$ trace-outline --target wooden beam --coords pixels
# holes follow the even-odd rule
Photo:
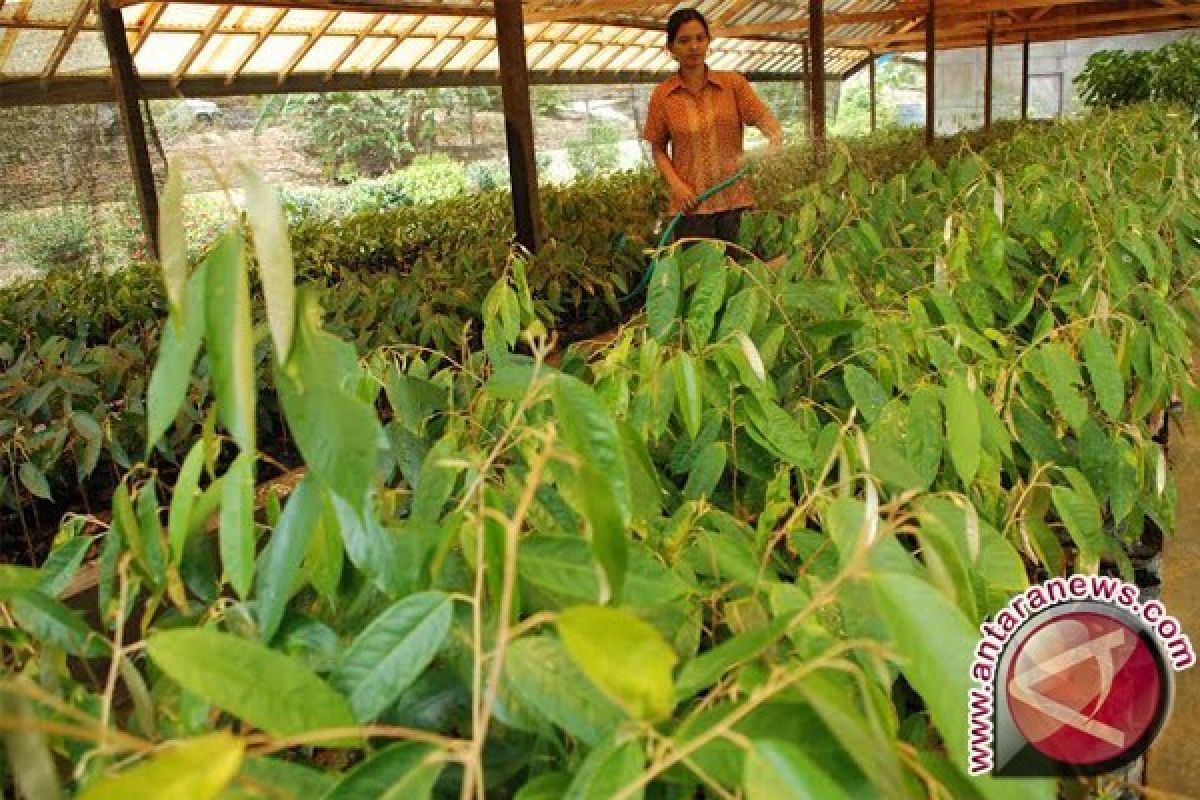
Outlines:
[[[1020,104],[1021,106],[1021,117],[1023,121],[1028,119],[1029,94],[1030,52],[1030,41],[1027,35],[1022,44],[1022,71],[1021,94]]]
[[[869,100],[870,122],[870,132],[875,133],[877,129],[877,57],[871,52],[869,67]]]
[[[545,71],[551,73],[555,72],[571,57],[580,51],[585,45],[589,44],[602,29],[601,26],[595,25],[585,30],[585,34],[578,40],[574,43],[574,47],[567,50],[546,67]]]
[[[822,164],[826,161],[826,95],[825,72],[825,48],[823,19],[824,5],[823,0],[808,0],[809,18],[814,21],[809,31],[809,40],[811,51],[810,70],[811,122],[814,153],[817,163]]]
[[[158,258],[158,202],[143,121],[138,103],[139,87],[128,45],[128,41],[121,11],[99,1],[97,11],[109,57],[112,82],[125,136],[143,228],[151,253]]]
[[[995,32],[994,27],[989,26],[985,51],[984,111],[984,129],[990,129],[992,124],[993,106]]]
[[[521,0],[493,0],[500,61],[500,74],[512,195],[512,199],[517,242],[531,252],[536,252],[540,246],[541,223],[530,94],[522,6]]]
[[[461,40],[457,46],[451,49],[433,69],[431,74],[436,75],[441,73],[450,63],[471,41],[475,41],[475,37],[480,33],[487,24],[488,20],[482,20],[465,36]]]
[[[649,3],[644,0],[594,0],[580,4],[544,10],[540,9],[532,11],[525,15],[525,24],[551,23],[553,22],[570,21],[584,13],[589,16],[631,11],[647,11],[649,6],[662,4]]]
[[[925,137],[926,146],[930,148],[934,144],[936,129],[936,37],[937,25],[935,0],[928,0],[928,13],[925,25],[926,59],[926,114]]]
[[[45,83],[55,74],[93,8],[92,0],[80,0],[66,30],[56,45],[40,76]]]
[[[332,79],[334,75],[345,63],[353,53],[367,37],[374,33],[380,22],[385,18],[386,14],[382,13],[376,13],[367,24],[354,38],[333,63],[325,73],[324,78],[327,82]]]
[[[802,54],[802,65],[804,77],[804,97],[806,113],[805,130],[806,137],[811,139],[813,130],[812,77],[810,43],[806,42]]]
[[[1082,39],[1196,29],[1198,20],[1169,19],[1165,20],[1132,21],[1042,29],[1025,32],[1010,32],[998,26],[995,33],[997,46],[1008,45],[1021,45],[1027,35],[1031,42],[1058,42]],[[941,50],[981,47],[986,45],[986,28],[956,32],[952,35],[938,35],[938,46]],[[923,49],[923,36],[921,42],[910,39],[887,42],[870,42],[880,53],[909,53]],[[855,45],[864,47],[869,43],[863,42]]]
[[[167,6],[165,1],[151,4],[139,24],[131,48],[131,56],[135,59],[146,40],[165,11]]]
[[[401,44],[407,36],[423,23],[426,17],[414,17],[401,33],[397,33],[395,38],[362,74],[363,81],[370,81],[379,68]]]

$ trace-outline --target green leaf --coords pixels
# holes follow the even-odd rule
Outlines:
[[[589,753],[573,779],[562,800],[610,800],[639,778],[645,765],[645,756],[639,742],[635,740],[619,743],[615,737],[602,743]],[[624,796],[634,800],[641,800],[644,796],[644,791],[640,789],[635,792]]]
[[[440,750],[432,745],[419,742],[401,742],[384,748],[350,772],[324,794],[320,800],[420,800],[431,796],[434,785],[444,766],[444,756]]]
[[[295,314],[295,293],[291,246],[286,217],[277,194],[259,174],[242,161],[239,168],[245,183],[245,199],[247,219],[253,232],[253,242],[266,306],[268,322],[279,364],[287,361],[292,341]]]
[[[332,683],[347,696],[357,719],[365,723],[375,719],[394,702],[400,695],[430,664],[448,635],[453,617],[453,604],[449,597],[438,592],[426,592],[410,596],[390,607],[362,631],[346,651],[331,678]]]
[[[1087,368],[1099,407],[1108,415],[1115,419],[1119,418],[1124,405],[1125,391],[1121,373],[1109,339],[1098,328],[1090,328],[1083,336],[1082,345]]]
[[[155,587],[162,586],[166,578],[166,537],[162,528],[159,512],[159,503],[155,484],[152,479],[140,488],[136,501],[136,517],[145,553],[145,563],[148,576]]]
[[[311,475],[305,475],[292,493],[267,545],[262,552],[256,585],[256,602],[261,638],[269,642],[277,630],[287,604],[295,588],[301,565],[309,548],[310,542],[324,512],[324,505],[321,490]]]
[[[963,484],[970,485],[979,470],[981,451],[981,433],[976,402],[964,378],[957,374],[949,376],[945,395],[947,444],[953,465]]]
[[[616,425],[590,387],[573,377],[560,374],[554,385],[554,408],[562,435],[568,445],[581,459],[581,466],[577,476],[577,486],[584,506],[583,511],[590,524],[593,554],[604,570],[611,596],[619,597],[625,578],[628,556],[625,532],[631,518],[631,493],[623,446]]]
[[[722,316],[716,338],[719,342],[738,331],[750,333],[758,317],[760,309],[759,289],[752,287],[741,290],[730,299]]]
[[[1040,378],[1050,390],[1055,402],[1056,409],[1062,417],[1075,431],[1080,432],[1088,418],[1088,403],[1076,387],[1083,382],[1077,362],[1062,344],[1052,343],[1041,346],[1038,352],[1040,356]]]
[[[552,772],[539,775],[529,780],[515,795],[514,800],[562,800],[571,783],[571,775],[560,772]]]
[[[703,367],[698,367],[692,356],[685,352],[679,352],[671,364],[674,378],[680,418],[690,438],[696,438],[701,425],[703,413]]]
[[[808,800],[813,797],[825,800],[849,800],[850,796],[826,773],[822,767],[807,756],[804,751],[792,743],[778,740],[760,739],[752,742],[747,757],[745,769],[745,787],[748,800]]]
[[[67,588],[78,569],[84,557],[95,540],[87,536],[76,536],[53,550],[41,567],[37,587],[48,596],[55,597]],[[0,578],[0,598],[4,595],[3,578]],[[33,588],[31,585],[21,588]]]
[[[204,442],[198,439],[193,445],[182,465],[171,498],[168,520],[168,531],[170,562],[177,567],[181,562],[191,526],[191,514],[195,503],[205,456]]]
[[[205,333],[207,277],[210,263],[234,260],[238,257],[230,248],[241,248],[241,240],[232,234],[220,238],[205,261],[187,281],[181,313],[173,312],[163,326],[158,355],[147,388],[147,435],[145,452],[148,456],[176,418],[187,396],[193,369]]]
[[[220,419],[242,451],[248,453],[255,453],[255,405],[256,397],[253,332],[248,284],[243,258],[244,245],[239,233],[229,236],[228,246],[210,259],[207,270],[205,308],[205,337],[209,350],[210,368]]]
[[[773,402],[760,398],[748,405],[751,410],[755,409],[755,402],[762,415],[752,415],[751,421],[755,430],[778,456],[793,466],[805,469],[812,466],[813,454],[807,431],[802,427],[797,418]]]
[[[354,726],[354,718],[345,698],[295,660],[257,643],[214,630],[194,628],[172,630],[153,634],[147,641],[148,653],[157,666],[183,688],[224,710],[277,737],[285,737],[323,729]]]
[[[213,800],[236,777],[241,766],[244,752],[244,742],[225,732],[220,732],[189,740],[157,753],[145,762],[99,782],[80,795],[80,800],[156,800],[169,797],[187,798],[191,800]]]
[[[334,777],[316,769],[280,759],[261,757],[255,757],[243,762],[241,776],[251,779],[259,785],[266,785],[278,790],[291,800],[303,800],[307,798],[321,797],[336,782]],[[257,800],[262,796],[257,792],[226,792],[221,800]]]
[[[623,421],[618,421],[617,426],[622,440],[626,464],[629,472],[631,499],[631,511],[634,519],[649,520],[657,518],[661,513],[663,505],[663,490],[659,480],[659,474],[648,452],[646,443],[630,425]]]
[[[445,465],[445,461],[457,455],[455,442],[456,434],[452,433],[438,441],[426,456],[421,468],[412,503],[411,518],[419,522],[431,524],[436,523],[441,517],[444,506],[453,493],[460,471],[458,467]]]
[[[505,664],[504,677],[507,686],[520,701],[571,735],[589,744],[596,744],[626,719],[619,708],[597,691],[573,662],[559,641],[549,636],[526,636],[510,644]]]
[[[1066,487],[1056,486],[1051,491],[1054,507],[1079,551],[1081,566],[1085,570],[1095,567],[1108,549],[1108,537],[1104,534],[1102,513],[1098,502],[1090,490],[1082,492]]]
[[[873,424],[879,417],[887,401],[887,396],[883,388],[875,377],[865,370],[851,363],[844,368],[843,377],[846,388],[858,410],[868,424]]]
[[[522,579],[568,600],[596,603],[601,595],[601,588],[596,566],[586,543],[576,536],[568,535],[559,536],[537,535],[522,539],[517,568]],[[629,570],[621,602],[631,607],[646,608],[675,600],[687,594],[691,588],[685,581],[662,564],[643,544],[631,543]]]
[[[100,657],[107,654],[110,648],[106,639],[88,627],[81,616],[58,601],[35,589],[25,589],[13,593],[9,601],[13,616],[18,626],[28,632],[39,642],[57,646],[70,655],[88,658]]]
[[[186,321],[185,308],[185,286],[188,280],[187,272],[188,266],[186,238],[183,208],[183,170],[175,160],[167,163],[167,174],[159,209],[159,232],[158,245],[166,293],[170,314],[177,319]]]
[[[713,263],[702,263],[699,279],[692,293],[687,312],[686,326],[691,346],[697,350],[707,344],[714,328],[716,315],[724,300],[726,281],[726,273],[723,261],[718,260]]]
[[[697,500],[704,496],[710,495],[716,487],[725,468],[727,458],[725,445],[720,442],[713,442],[701,451],[693,464],[684,489],[684,495],[687,500]]]
[[[735,636],[688,661],[680,671],[676,687],[676,700],[682,701],[713,684],[732,668],[757,658],[783,636],[794,621],[795,615],[787,614],[774,619],[767,625]]]
[[[45,734],[30,725],[5,729],[0,737],[7,755],[6,785],[16,789],[16,796],[30,800],[58,800],[63,795],[54,756],[47,742]],[[34,720],[38,717],[33,701],[21,694],[0,691],[0,712],[10,718]]]
[[[253,580],[255,568],[254,483],[254,457],[252,453],[242,451],[224,476],[221,497],[219,536],[219,546],[223,569],[227,578],[239,597],[244,599],[248,596]]]
[[[47,500],[53,500],[50,488],[44,473],[30,462],[26,461],[22,463],[18,470],[19,480],[30,493],[37,497]]]
[[[562,612],[557,620],[557,627],[567,652],[592,683],[637,718],[651,720],[661,719],[670,714],[674,704],[672,670],[676,661],[675,653],[654,628],[627,610],[597,606],[577,606]]]
[[[921,579],[901,574],[879,574],[872,578],[879,601],[876,606],[887,625],[905,677],[922,698],[955,763],[964,769],[968,763],[969,752],[966,701],[971,684],[970,667],[979,634],[963,614],[938,592]],[[1027,800],[1055,798],[1055,782],[1049,779],[1007,781],[981,776],[974,780],[981,795],[992,800]]]
[[[649,335],[664,344],[674,333],[679,314],[682,290],[680,271],[676,253],[652,262],[651,268],[653,273],[647,288],[647,298],[646,309]]]

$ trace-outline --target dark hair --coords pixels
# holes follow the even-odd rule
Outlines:
[[[706,34],[711,38],[708,21],[702,13],[695,9],[680,9],[673,12],[670,16],[667,23],[667,46],[673,45],[682,26],[686,23],[692,21],[699,22],[704,28]]]

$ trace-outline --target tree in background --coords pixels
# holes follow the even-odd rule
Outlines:
[[[881,130],[898,125],[898,93],[905,90],[923,90],[924,80],[920,68],[910,63],[890,59],[877,66],[877,125]],[[830,130],[833,135],[842,136],[860,135],[870,132],[870,97],[869,70],[863,69],[844,83],[837,117]]]
[[[1177,103],[1200,111],[1200,37],[1192,36],[1171,43],[1154,51],[1100,51],[1091,55],[1075,82],[1084,103],[1091,108],[1103,107],[1112,108],[1154,100]]]

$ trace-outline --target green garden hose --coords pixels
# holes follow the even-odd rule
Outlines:
[[[747,176],[751,170],[751,165],[747,164],[735,173],[719,183],[707,189],[696,197],[696,205],[703,203],[724,191]],[[681,210],[671,219],[660,238],[657,249],[661,251],[669,244],[679,223],[686,214]],[[641,280],[628,295],[621,299],[621,303],[627,302],[644,291],[652,278],[655,262],[651,261]]]

